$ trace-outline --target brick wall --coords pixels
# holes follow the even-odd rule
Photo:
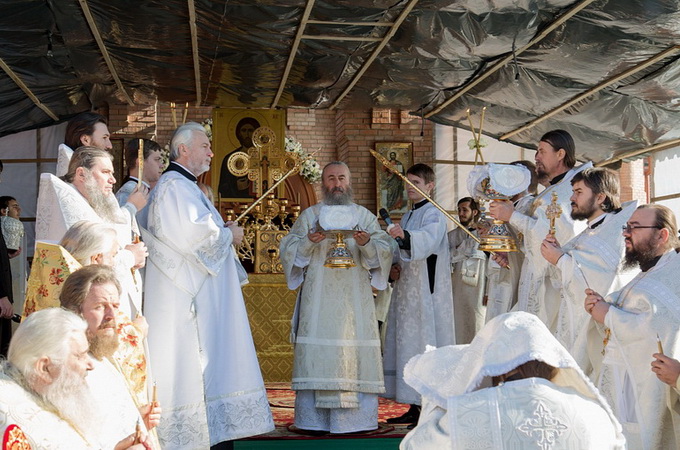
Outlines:
[[[647,191],[647,177],[645,174],[645,159],[639,159],[634,161],[622,164],[618,172],[619,176],[621,193],[621,201],[624,202],[634,200],[638,200],[639,204],[645,204],[649,202],[649,197]]]
[[[376,142],[413,142],[414,161],[431,164],[433,159],[433,125],[428,120],[424,122],[421,136],[421,121],[394,110],[381,110],[381,115],[374,111],[287,109],[286,133],[301,142],[305,150],[310,153],[317,152],[315,157],[322,166],[335,159],[347,162],[352,172],[353,187],[356,201],[371,210],[376,208],[375,160],[367,150],[374,148]],[[154,105],[132,106],[125,104],[111,104],[108,109],[109,127],[113,137],[128,138],[154,138],[162,146],[168,144],[175,127],[170,104],[159,102]],[[212,108],[189,106],[185,120],[200,122],[212,116]],[[183,123],[185,105],[175,105],[175,119],[178,125]],[[320,199],[320,185],[316,184],[315,191]]]

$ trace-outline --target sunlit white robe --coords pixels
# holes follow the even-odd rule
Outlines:
[[[549,186],[534,198],[528,214],[523,214],[516,210],[512,215],[510,222],[523,236],[526,251],[519,284],[517,309],[535,314],[546,324],[551,331],[555,331],[557,324],[557,317],[560,301],[559,292],[554,289],[550,281],[549,264],[542,255],[540,249],[542,243],[550,229],[550,221],[546,215],[547,207],[551,204],[553,191],[558,194],[557,202],[561,209],[561,216],[555,220],[556,238],[559,242],[567,242],[585,228],[585,223],[572,220],[571,215],[570,199],[572,192],[571,180],[575,174],[587,168],[592,167],[592,163],[588,162],[576,168],[570,169],[558,183]]]
[[[448,233],[449,248],[451,253],[451,272],[453,296],[456,344],[466,344],[471,342],[477,332],[481,329],[485,322],[486,307],[483,303],[486,285],[486,272],[487,258],[485,253],[479,250],[479,244],[462,229],[458,227]],[[473,234],[478,237],[478,232],[474,229]]]
[[[158,432],[163,448],[206,448],[220,442],[265,433],[272,430],[274,426],[254,346],[237,273],[232,246],[232,235],[215,208],[209,203],[196,184],[178,172],[164,173],[152,192],[148,208],[148,234],[143,230],[145,242],[150,250],[145,277],[147,289],[144,312],[150,326],[148,338],[152,367],[163,412]]]
[[[74,427],[54,413],[46,409],[38,403],[38,398],[21,387],[7,375],[0,373],[0,436],[4,435],[6,428],[11,425],[18,425],[21,429],[31,445],[31,449],[56,450],[71,449],[75,450],[88,449],[97,449],[102,448],[97,444],[88,443]]]
[[[455,340],[454,312],[451,286],[450,257],[447,236],[447,218],[429,202],[422,206],[406,213],[401,219],[401,227],[410,234],[411,250],[399,249],[400,278],[395,284],[389,309],[384,354],[384,364],[386,391],[385,397],[393,398],[402,403],[421,404],[421,395],[404,381],[403,372],[406,363],[414,356],[423,352],[428,345],[436,347],[453,344]],[[436,255],[434,293],[431,293],[428,275],[427,258],[431,255]]]
[[[584,308],[585,289],[590,288],[604,296],[625,286],[636,274],[638,270],[622,270],[621,263],[625,250],[622,228],[636,209],[637,201],[625,203],[622,210],[616,214],[606,213],[593,221],[604,221],[593,229],[587,228],[568,242],[561,246],[564,253],[558,261],[556,266],[551,266],[551,279],[554,287],[559,291],[561,299],[555,336],[571,354],[587,375],[592,371],[587,353],[587,329],[591,318]]]
[[[71,226],[82,220],[99,223],[105,223],[115,229],[120,249],[115,258],[115,270],[125,292],[120,298],[128,301],[121,301],[121,308],[128,317],[134,318],[142,308],[142,280],[138,273],[131,271],[135,261],[134,255],[124,247],[132,242],[132,230],[137,228],[134,219],[134,213],[127,209],[120,209],[120,217],[123,223],[111,223],[102,219],[89,204],[86,198],[71,184],[65,182],[49,173],[42,173],[40,181],[40,186],[37,204],[36,231],[36,240],[47,241],[51,243],[58,243]]]
[[[619,419],[629,443],[629,449],[663,449],[680,448],[680,405],[676,390],[661,381],[651,369],[652,355],[658,351],[656,336],[660,337],[665,355],[680,360],[680,256],[673,250],[665,254],[648,272],[641,272],[621,290],[612,293],[604,299],[612,305],[605,317],[604,325],[610,329],[609,341],[602,356],[604,332],[605,327],[592,321],[588,336],[588,351],[595,370],[592,377]]]
[[[423,405],[418,425],[405,437],[400,446],[401,450],[480,449],[506,450],[515,449],[569,450],[574,449],[624,449],[625,445],[620,426],[607,404],[565,349],[561,346],[536,316],[523,312],[512,312],[494,318],[479,332],[471,344],[442,347],[414,357],[405,368],[406,381],[423,395]],[[502,375],[531,360],[542,361],[558,369],[551,381],[540,378],[528,378],[510,381],[492,387],[492,377]]]
[[[491,258],[488,258],[487,271],[487,294],[488,300],[486,310],[485,323],[499,315],[509,312],[517,303],[518,288],[521,271],[525,257],[525,253],[524,240],[511,224],[506,224],[511,235],[515,240],[518,250],[513,252],[507,252],[509,268],[503,268]],[[526,214],[530,207],[534,197],[528,194],[515,202],[515,210],[522,214]]]

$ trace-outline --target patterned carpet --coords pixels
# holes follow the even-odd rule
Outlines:
[[[387,418],[399,416],[408,411],[408,405],[397,403],[393,401],[381,398],[379,400],[379,428],[373,431],[348,435],[330,435],[319,437],[314,437],[296,433],[293,426],[294,418],[295,391],[290,390],[290,383],[266,383],[268,398],[277,429],[267,434],[249,438],[254,440],[303,439],[335,439],[395,438],[402,438],[408,431],[405,425],[389,425],[384,422]]]

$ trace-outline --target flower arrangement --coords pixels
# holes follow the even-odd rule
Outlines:
[[[467,143],[468,146],[470,150],[474,150],[477,146],[477,143],[475,139],[470,139]],[[488,146],[488,144],[486,140],[480,137],[479,142],[479,148],[483,148],[487,146]]]
[[[201,124],[205,130],[205,132],[209,140],[212,141],[212,131],[213,119],[211,118],[207,118],[202,121]]]
[[[313,156],[309,154],[302,148],[302,144],[294,138],[286,136],[285,139],[285,151],[297,154],[296,155],[296,159],[302,160],[300,174],[308,183],[312,184],[318,182],[321,178],[322,171],[321,167]]]

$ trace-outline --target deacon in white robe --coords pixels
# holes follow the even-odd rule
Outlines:
[[[121,207],[125,207],[131,194],[133,194],[138,188],[140,176],[142,179],[142,183],[147,191],[150,191],[155,185],[162,174],[164,162],[163,152],[159,144],[154,141],[147,139],[143,139],[143,163],[142,174],[139,173],[139,145],[140,139],[130,139],[126,145],[125,156],[126,166],[128,167],[129,173],[124,182],[115,195]]]
[[[486,284],[486,271],[487,257],[484,252],[479,250],[479,243],[461,228],[457,227],[448,233],[448,239],[451,262],[451,271],[455,324],[455,343],[460,344],[466,344],[471,342],[477,332],[481,329],[485,322],[486,307],[484,303]],[[479,209],[474,199],[467,197],[458,201],[458,214],[460,223],[476,236],[480,236],[476,227],[476,218],[479,214]]]
[[[518,310],[530,312],[538,316],[553,332],[556,328],[560,301],[559,292],[554,289],[550,280],[549,264],[543,257],[540,250],[543,241],[550,230],[550,223],[548,208],[552,201],[553,194],[557,194],[557,201],[561,214],[555,220],[555,236],[558,242],[567,242],[585,228],[585,224],[573,220],[570,215],[571,179],[576,173],[593,166],[590,162],[575,169],[575,147],[572,137],[564,130],[555,130],[545,134],[540,140],[536,156],[536,168],[539,177],[547,177],[550,181],[550,185],[534,198],[528,214],[523,214],[515,210],[510,202],[493,201],[489,207],[490,213],[494,218],[508,222],[523,235],[526,252],[518,288]]]
[[[588,351],[595,370],[592,377],[623,426],[629,449],[661,449],[680,448],[680,402],[674,389],[657,378],[650,365],[654,360],[653,355],[659,352],[658,335],[665,356],[676,359],[680,358],[680,264],[680,258],[675,249],[679,246],[675,218],[669,209],[660,205],[642,205],[630,217],[624,236],[626,240],[626,262],[630,264],[639,263],[642,271],[622,289],[603,298],[594,290],[588,290],[584,308],[593,316],[588,335]]]
[[[296,392],[295,415],[295,426],[301,429],[335,433],[347,433],[378,428],[378,394],[384,392],[380,342],[372,288],[382,290],[386,288],[394,249],[394,241],[379,227],[376,216],[365,208],[352,202],[351,177],[348,167],[342,162],[332,162],[325,167],[322,174],[324,202],[305,209],[280,244],[280,254],[289,289],[299,289],[293,321],[291,338],[294,345],[294,359],[292,387]],[[356,265],[348,268],[324,267],[324,261],[335,239],[325,235],[323,231],[332,229],[356,230],[347,232],[346,245]]]
[[[218,212],[198,188],[196,177],[208,170],[213,153],[203,127],[199,124],[191,122],[177,128],[171,143],[171,164],[152,192],[148,208],[148,233],[142,234],[149,249],[149,263],[146,269],[145,284],[154,287],[146,292],[145,311],[150,330],[148,339],[152,370],[156,378],[158,398],[164,409],[157,433],[164,449],[206,448],[221,442],[269,432],[274,426],[254,346],[237,273],[232,244],[242,237],[242,229],[234,224],[226,226]]]
[[[516,230],[512,225],[507,224],[508,229],[517,246],[519,251],[493,254],[489,257],[486,271],[487,279],[487,301],[485,323],[497,316],[509,312],[517,303],[519,280],[525,257],[525,250],[523,235]],[[522,214],[527,214],[534,197],[530,194],[524,193],[518,195],[518,198],[513,201],[514,209]]]
[[[571,354],[587,375],[592,371],[587,354],[587,333],[589,317],[583,306],[583,296],[587,288],[607,294],[621,288],[635,276],[637,270],[623,270],[621,264],[624,254],[624,239],[620,231],[638,206],[636,200],[620,206],[618,174],[602,167],[585,170],[575,175],[572,180],[571,215],[574,220],[587,220],[588,227],[583,231],[561,247],[552,236],[547,236],[541,250],[543,255],[551,265],[551,278],[553,285],[558,291],[561,299],[555,335]]]
[[[498,316],[485,325],[470,344],[442,347],[414,357],[405,369],[406,380],[423,396],[423,407],[419,423],[404,439],[399,448],[403,450],[423,450],[487,448],[492,449],[625,449],[625,441],[619,424],[605,401],[568,353],[536,316],[521,311]]]
[[[438,347],[455,343],[454,311],[451,284],[450,257],[447,236],[448,219],[438,209],[409,186],[406,191],[414,206],[389,233],[394,237],[401,233],[404,237],[400,245],[397,263],[400,268],[399,277],[395,284],[389,311],[384,354],[384,366],[386,390],[385,397],[394,399],[398,402],[411,404],[411,419],[417,419],[417,405],[421,405],[421,395],[405,382],[403,371],[406,364],[413,356],[423,352],[428,345]],[[429,194],[434,187],[434,174],[431,168],[422,164],[417,164],[408,169],[407,177],[422,190]],[[403,418],[406,423],[414,422]]]

